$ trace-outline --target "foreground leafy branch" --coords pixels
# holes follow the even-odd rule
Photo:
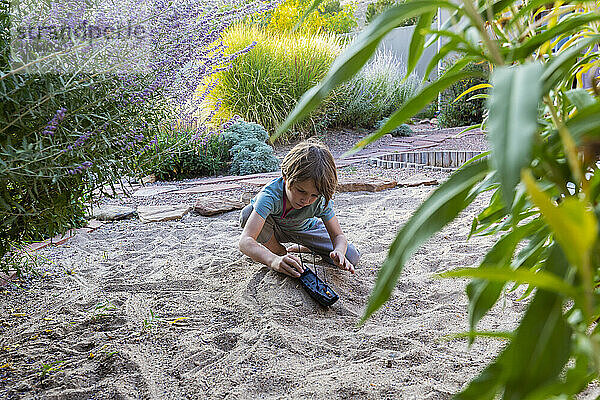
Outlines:
[[[600,246],[599,242],[600,192],[600,82],[588,73],[600,67],[600,1],[561,2],[549,7],[545,1],[500,0],[491,2],[465,0],[458,6],[443,0],[418,0],[390,9],[373,22],[336,61],[323,81],[306,93],[280,128],[281,133],[313,109],[331,89],[357,72],[373,53],[382,37],[406,18],[419,16],[419,28],[413,33],[408,64],[414,67],[422,53],[422,48],[443,37],[445,43],[429,68],[451,52],[457,55],[453,67],[418,93],[393,115],[385,125],[355,146],[355,151],[371,143],[416,113],[452,83],[466,76],[463,68],[470,63],[489,63],[492,71],[487,118],[483,126],[487,133],[491,150],[488,159],[472,160],[436,189],[400,230],[380,271],[362,321],[374,313],[390,296],[405,264],[417,248],[451,221],[481,193],[492,190],[491,203],[472,221],[471,236],[494,235],[498,238],[478,268],[449,271],[442,276],[472,278],[468,286],[470,332],[464,334],[471,342],[478,337],[477,325],[507,290],[523,286],[528,307],[517,329],[511,334],[499,331],[498,336],[510,339],[509,345],[455,398],[460,399],[541,399],[573,397],[600,375],[600,334],[597,321],[600,316]],[[430,29],[432,14],[439,7],[453,14],[438,30]],[[493,336],[494,332],[484,332],[482,336]]]

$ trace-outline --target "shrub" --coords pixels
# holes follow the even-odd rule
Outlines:
[[[230,69],[218,73],[213,82],[206,85],[215,85],[206,102],[211,109],[216,103],[221,105],[216,117],[216,121],[220,123],[238,115],[242,116],[245,120],[257,122],[271,132],[281,123],[303,93],[315,84],[324,76],[334,58],[341,50],[339,42],[333,35],[325,34],[270,33],[256,26],[236,25],[224,35],[223,41],[232,53],[245,48],[253,42],[257,42],[253,49],[235,59]],[[316,132],[320,119],[318,111],[312,118],[294,128],[303,134]]]
[[[402,124],[389,132],[392,136],[397,137],[407,137],[412,136],[413,132],[409,125],[407,124]],[[389,118],[384,118],[376,123],[374,127],[377,129],[381,128],[384,124],[388,122]]]
[[[157,142],[153,149],[154,156],[150,170],[160,180],[176,180],[214,174],[224,169],[228,156],[227,146],[222,136],[215,132],[199,131],[190,128],[186,129],[163,130],[156,137]]]
[[[84,223],[86,208],[92,192],[120,181],[123,175],[137,175],[147,172],[146,168],[151,165],[155,137],[163,121],[172,118],[177,104],[187,104],[193,90],[189,83],[210,74],[215,67],[222,67],[233,58],[224,56],[222,48],[210,46],[236,18],[268,6],[251,4],[225,12],[200,0],[181,0],[176,6],[168,2],[156,3],[150,8],[138,2],[87,2],[82,6],[74,2],[40,2],[32,1],[3,2],[0,11],[1,34],[0,63],[0,201],[0,268],[5,269],[16,258],[13,250],[28,242],[48,238]],[[152,39],[152,49],[146,49],[141,39],[130,49],[131,40],[94,40],[73,36],[61,37],[50,29],[37,30],[38,35],[7,35],[9,12],[11,25],[17,29],[83,26],[87,24],[106,28],[106,35],[124,15],[130,17],[130,30],[142,23],[146,37]],[[189,61],[198,57],[198,47],[209,50],[210,57],[203,57],[193,64]],[[187,118],[191,113],[179,107],[177,117]]]
[[[351,3],[341,6],[339,0],[328,0],[323,2],[312,12],[308,15],[299,27],[300,32],[307,33],[312,33],[325,32],[339,34],[348,33],[353,27],[357,26],[357,20],[353,17],[354,11],[354,7]],[[313,0],[286,0],[280,4],[277,8],[270,12],[264,14],[255,20],[258,24],[270,31],[279,32],[290,32],[294,30],[301,19],[313,4]]]
[[[223,134],[223,139],[226,144],[230,148],[245,140],[252,139],[256,139],[257,141],[264,142],[268,139],[268,135],[265,129],[261,125],[254,123],[243,121],[237,121],[226,129]]]
[[[238,121],[225,130],[223,134],[223,140],[230,148],[229,152],[232,159],[230,173],[237,175],[245,175],[263,172],[269,172],[276,171],[279,167],[279,161],[275,156],[272,147],[265,143],[268,136],[266,131],[260,125],[243,121]]]
[[[365,18],[367,24],[371,23],[375,18],[388,9],[396,5],[404,2],[405,1],[391,0],[378,0],[373,3],[369,3],[367,7]],[[402,20],[398,26],[409,26],[414,25],[418,22],[418,17],[413,17],[406,19]]]
[[[332,126],[372,127],[377,121],[389,116],[417,91],[419,85],[417,75],[412,75],[404,81],[404,73],[405,69],[397,59],[389,52],[378,52],[370,63],[350,80],[336,89],[330,102],[326,104],[328,116],[327,123]]]
[[[488,83],[487,77],[470,77],[470,78],[459,81],[450,86],[447,90],[443,91],[440,96],[440,110],[438,118],[439,125],[443,127],[452,127],[472,125],[477,124],[482,122],[485,111],[485,99],[481,98],[470,99],[471,97],[485,92],[482,88],[470,93],[456,100],[463,92],[473,86],[484,83]],[[488,74],[490,70],[485,63],[478,64],[470,63],[465,67],[465,71],[479,71]]]

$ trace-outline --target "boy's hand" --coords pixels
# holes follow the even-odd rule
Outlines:
[[[331,252],[330,253],[330,257],[334,262],[337,266],[354,274],[355,272],[354,266],[345,258],[345,255],[341,254],[341,252],[335,250]]]
[[[296,256],[288,254],[283,256],[277,256],[271,264],[271,268],[274,270],[296,278],[300,276],[304,271],[300,261]]]

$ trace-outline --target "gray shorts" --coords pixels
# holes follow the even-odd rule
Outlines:
[[[257,238],[258,243],[263,244],[270,240],[273,235],[279,243],[297,243],[306,246],[314,252],[322,257],[324,261],[333,264],[329,254],[333,249],[333,245],[323,222],[319,219],[316,225],[309,230],[301,231],[294,231],[284,230],[274,221],[272,217],[268,216],[262,229]],[[345,258],[355,266],[357,265],[360,258],[360,254],[353,244],[348,243]],[[243,229],[249,217],[253,210],[253,206],[249,203],[240,213],[239,223]]]

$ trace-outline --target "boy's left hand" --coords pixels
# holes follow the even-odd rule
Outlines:
[[[335,250],[331,252],[330,253],[330,257],[334,262],[337,266],[354,274],[355,272],[354,266],[345,258],[345,255],[341,254],[341,252]]]

